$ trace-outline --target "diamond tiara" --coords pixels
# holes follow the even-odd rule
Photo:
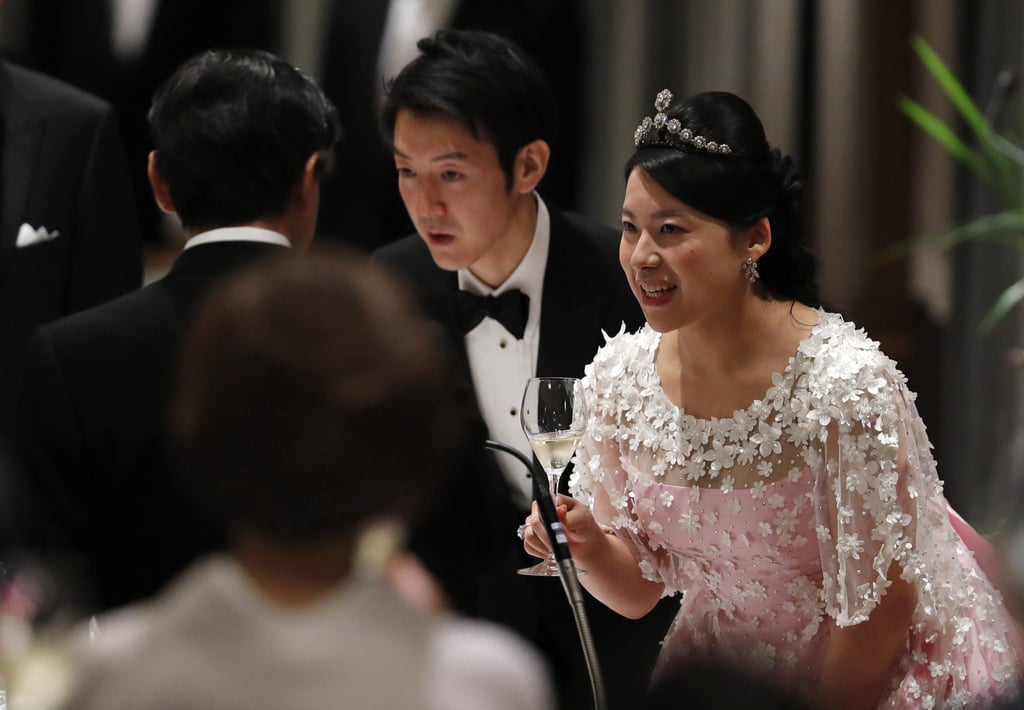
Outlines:
[[[661,144],[679,147],[688,146],[714,154],[727,155],[732,153],[730,146],[724,143],[718,143],[703,136],[694,134],[690,129],[684,128],[678,119],[669,119],[664,112],[669,108],[673,95],[667,88],[657,94],[655,102],[656,113],[654,117],[645,116],[636,129],[634,135],[634,144],[638,146],[642,145]]]

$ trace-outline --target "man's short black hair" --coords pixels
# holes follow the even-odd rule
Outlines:
[[[445,115],[455,119],[478,139],[489,143],[496,149],[498,160],[510,187],[515,158],[521,148],[539,138],[553,145],[556,122],[555,103],[549,86],[542,72],[523,50],[512,41],[493,33],[468,30],[441,30],[431,37],[418,41],[419,56],[407,65],[387,84],[382,119],[387,141],[392,141],[398,112],[404,110],[419,115]]]
[[[148,116],[158,170],[168,187],[178,215],[187,228],[199,230],[250,223],[259,219],[281,216],[311,154],[322,153],[325,168],[341,132],[336,110],[315,83],[304,73],[273,54],[257,50],[208,50],[188,60],[156,92]]]

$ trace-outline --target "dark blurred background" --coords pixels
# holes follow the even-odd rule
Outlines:
[[[896,102],[909,95],[962,128],[944,94],[911,49],[910,37],[921,34],[953,70],[1002,133],[1020,136],[1021,102],[1015,86],[999,96],[996,78],[1002,70],[1016,78],[1024,67],[1024,4],[1016,0],[737,0],[483,0],[445,3],[445,24],[501,31],[519,41],[544,67],[556,89],[562,117],[552,170],[539,189],[549,202],[615,224],[621,202],[622,173],[636,123],[651,110],[656,91],[668,87],[678,96],[709,89],[731,90],[747,98],[764,119],[770,141],[792,154],[810,183],[806,202],[825,300],[867,330],[906,373],[932,437],[948,496],[956,508],[983,532],[993,531],[1016,513],[1024,455],[1020,342],[1022,311],[1015,309],[987,336],[977,326],[1001,292],[1022,276],[1020,249],[974,242],[948,251],[924,250],[885,260],[880,252],[914,237],[941,233],[971,217],[1001,209],[991,194],[907,119]],[[210,47],[253,45],[278,52],[320,80],[339,106],[348,138],[339,152],[339,171],[325,187],[320,239],[340,239],[370,249],[409,230],[397,193],[388,146],[375,134],[374,117],[380,89],[379,42],[389,3],[374,0],[5,0],[0,16],[0,43],[6,56],[95,92],[115,103],[138,184],[138,205],[146,230],[148,273],[157,276],[181,244],[176,227],[155,212],[143,177],[146,153],[145,108],[156,84],[192,53]]]

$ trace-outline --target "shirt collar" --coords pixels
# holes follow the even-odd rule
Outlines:
[[[218,228],[199,233],[188,239],[184,246],[185,249],[204,244],[219,242],[236,241],[251,241],[278,245],[286,247],[291,247],[290,241],[283,234],[267,229],[249,226],[235,226]]]

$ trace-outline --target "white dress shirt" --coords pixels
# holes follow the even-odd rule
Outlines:
[[[492,290],[464,268],[458,271],[458,288],[472,293],[497,296],[509,290],[518,288],[529,297],[529,313],[523,338],[519,341],[494,319],[486,318],[465,336],[467,354],[480,408],[492,439],[519,449],[529,456],[532,450],[521,427],[520,410],[523,393],[527,380],[535,375],[539,349],[540,324],[543,283],[550,240],[550,217],[544,201],[535,193],[537,204],[537,218],[533,241],[522,261],[505,282]],[[532,499],[532,482],[521,462],[509,455],[495,452],[499,463],[511,487],[514,501],[523,508],[528,508]]]

